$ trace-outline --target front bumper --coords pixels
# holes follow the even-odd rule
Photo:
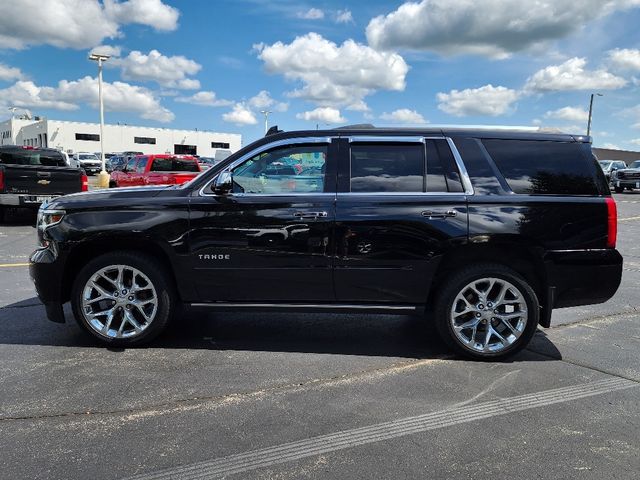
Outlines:
[[[631,188],[640,189],[640,179],[616,179],[611,182],[614,187],[627,188]]]
[[[560,251],[549,252],[545,257],[545,262],[549,287],[552,294],[551,305],[556,308],[603,303],[610,299],[616,292],[621,282],[623,259],[619,252],[615,249],[600,249],[596,250]]]
[[[53,251],[48,248],[40,248],[32,253],[30,259],[29,274],[35,286],[37,295],[41,302],[45,305],[47,316],[50,320],[59,323],[65,322],[62,306],[65,301],[62,294],[63,290],[63,272],[62,263],[59,258]]]

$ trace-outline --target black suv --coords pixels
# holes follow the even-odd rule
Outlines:
[[[429,128],[409,130],[354,128],[320,131],[278,132],[252,143],[185,185],[108,190],[62,197],[41,208],[38,221],[39,248],[32,254],[30,272],[50,320],[64,322],[62,304],[70,300],[76,320],[85,330],[105,344],[128,346],[148,341],[162,331],[180,306],[208,309],[276,309],[282,311],[421,313],[434,322],[443,339],[458,352],[477,359],[496,359],[512,354],[526,346],[539,325],[549,327],[553,308],[599,303],[613,297],[621,280],[622,258],[616,249],[616,207],[602,171],[591,152],[590,137],[522,131]]]

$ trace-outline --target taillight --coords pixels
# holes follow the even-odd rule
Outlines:
[[[84,192],[88,191],[88,178],[86,174],[83,174],[81,177],[81,191]]]
[[[615,248],[617,239],[617,207],[615,201],[611,196],[605,199],[607,207],[608,224],[607,239],[607,248]]]

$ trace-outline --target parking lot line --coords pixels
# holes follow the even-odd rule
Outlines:
[[[248,471],[331,452],[438,429],[540,407],[572,401],[639,386],[637,382],[621,378],[609,378],[599,381],[526,394],[458,407],[426,414],[338,432],[297,441],[170,469],[130,477],[130,480],[188,479],[193,480],[225,476]]]
[[[619,222],[629,221],[636,220],[640,220],[640,216],[634,216],[636,217],[632,217],[622,218],[618,219]]]
[[[0,264],[0,268],[21,267],[28,266],[29,266],[29,263],[9,263],[5,264]]]

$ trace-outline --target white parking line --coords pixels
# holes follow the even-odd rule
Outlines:
[[[621,218],[617,220],[620,222],[631,221],[635,220],[639,220],[640,218],[640,216],[636,216],[634,217]]]
[[[560,388],[480,403],[426,414],[320,436],[276,446],[166,470],[133,476],[128,480],[167,480],[171,479],[192,480],[214,478],[248,471],[331,452],[465,423],[559,403],[563,403],[634,387],[640,384],[620,377],[590,383]]]

